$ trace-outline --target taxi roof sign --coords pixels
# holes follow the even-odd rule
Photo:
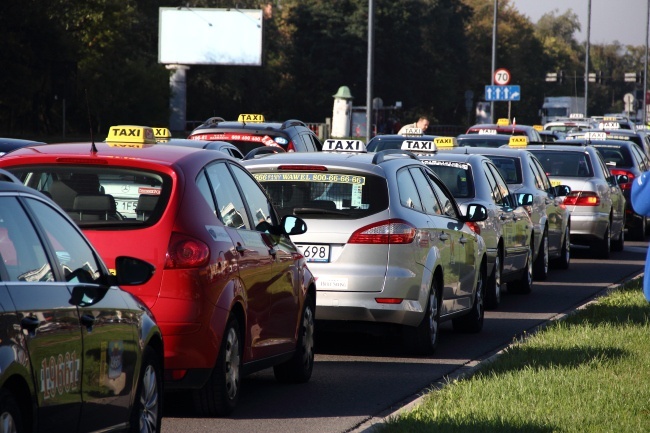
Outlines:
[[[434,137],[434,142],[438,148],[451,148],[459,146],[455,137],[436,137],[435,139]]]
[[[324,152],[333,152],[356,153],[367,153],[366,147],[363,141],[359,140],[335,139],[328,139],[323,143],[322,150]]]
[[[404,136],[422,136],[423,134],[423,130],[424,129],[415,127],[416,128],[405,128],[403,133],[401,134]]]
[[[621,129],[620,123],[616,121],[608,121],[604,122],[600,122],[597,127],[600,129]]]
[[[265,122],[265,118],[264,115],[260,114],[240,114],[238,117],[238,122],[247,123],[260,123]]]
[[[170,130],[167,128],[165,128],[153,127],[154,135],[157,141],[163,140],[167,140],[172,137]]]
[[[607,138],[607,133],[605,132],[586,132],[583,137],[586,140],[606,140]]]
[[[570,119],[584,119],[584,114],[582,113],[570,113],[569,116]]]
[[[497,125],[500,126],[506,126],[510,125],[510,122],[508,118],[499,118],[497,121]]]
[[[144,126],[128,125],[119,125],[110,127],[108,135],[105,141],[110,144],[115,145],[127,143],[129,146],[121,146],[124,147],[143,147],[140,145],[148,144],[156,144],[156,139],[153,128]],[[135,144],[139,145],[141,146],[132,146]]]
[[[437,152],[437,147],[434,141],[420,140],[404,140],[401,145],[401,149],[411,151],[415,153],[433,153]]]
[[[528,137],[526,136],[520,135],[522,136],[511,136],[509,140],[508,145],[511,147],[524,147],[528,145]]]
[[[543,125],[541,125],[535,124],[537,125],[533,125],[533,128],[538,131],[542,131],[543,129]]]

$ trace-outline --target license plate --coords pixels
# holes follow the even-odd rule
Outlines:
[[[124,215],[131,217],[135,217],[135,209],[137,205],[137,200],[124,200],[116,199],[116,211]]]
[[[307,244],[297,245],[307,262],[330,262],[330,245]]]

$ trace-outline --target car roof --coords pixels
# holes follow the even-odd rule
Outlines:
[[[206,120],[203,124],[196,127],[190,134],[190,136],[217,131],[222,131],[235,130],[240,131],[244,130],[258,133],[271,132],[283,133],[287,129],[294,126],[302,126],[309,129],[305,123],[296,119],[290,119],[282,122],[278,121],[249,122],[233,121],[228,121],[218,117],[213,117]]]

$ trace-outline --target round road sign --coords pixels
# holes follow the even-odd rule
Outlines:
[[[511,77],[510,73],[507,69],[503,68],[502,68],[495,70],[494,76],[494,80],[495,84],[500,85],[507,85],[510,81]]]

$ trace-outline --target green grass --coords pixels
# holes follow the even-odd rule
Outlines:
[[[554,322],[539,332],[514,344],[493,362],[480,369],[471,377],[450,382],[440,389],[431,391],[417,407],[377,426],[378,432],[440,432],[515,432],[538,433],[563,432],[608,432],[625,433],[650,432],[650,305],[642,295],[641,279],[636,279],[562,321]]]

